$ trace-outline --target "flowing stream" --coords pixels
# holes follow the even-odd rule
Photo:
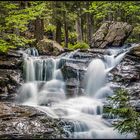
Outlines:
[[[110,50],[111,55],[104,55],[103,60],[97,58],[92,60],[89,65],[86,72],[85,77],[86,82],[84,92],[86,93],[82,96],[78,96],[71,98],[66,98],[65,82],[63,78],[63,73],[61,72],[60,63],[62,58],[69,59],[73,58],[73,54],[78,51],[72,52],[66,56],[61,56],[56,59],[52,58],[44,58],[39,56],[37,50],[33,49],[25,52],[29,55],[24,55],[24,69],[25,83],[20,87],[19,92],[18,102],[25,105],[33,106],[40,110],[44,112],[48,115],[53,118],[64,118],[68,120],[73,123],[74,130],[70,135],[71,138],[80,138],[85,139],[89,138],[94,139],[101,138],[105,139],[112,138],[133,138],[132,134],[126,135],[122,135],[117,132],[117,130],[113,130],[113,128],[110,123],[106,120],[102,118],[103,106],[107,96],[113,95],[113,92],[110,87],[110,84],[107,79],[107,74],[123,59],[125,55],[128,50],[124,49],[118,51]],[[79,71],[77,71],[78,79],[78,85],[79,83]]]

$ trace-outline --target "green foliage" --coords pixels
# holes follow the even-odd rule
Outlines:
[[[25,45],[26,44],[30,43],[34,41],[34,39],[27,39],[21,36],[19,36],[15,34],[5,34],[5,36],[3,36],[7,39],[5,40],[10,40],[8,42],[12,44],[14,45],[12,46],[21,46],[21,47]]]
[[[77,44],[73,45],[69,45],[68,48],[72,50],[81,49],[88,49],[89,47],[89,45],[84,42],[78,42]]]
[[[53,36],[56,32],[56,26],[60,21],[62,30],[61,31],[61,38],[62,42],[65,40],[66,26],[68,31],[68,35],[66,34],[69,42],[68,45],[70,49],[83,48],[87,48],[82,45],[75,45],[77,38],[78,31],[75,26],[76,20],[81,18],[81,25],[79,25],[82,31],[82,38],[83,42],[89,42],[88,37],[89,33],[88,29],[89,25],[88,23],[92,24],[93,26],[91,34],[95,32],[103,22],[108,20],[115,21],[120,21],[127,22],[133,25],[134,29],[132,35],[129,37],[128,42],[139,42],[140,38],[139,31],[140,33],[140,17],[139,13],[140,9],[140,2],[134,1],[119,2],[119,1],[113,2],[115,1],[89,1],[91,2],[85,1],[78,1],[69,2],[65,1],[61,2],[51,1],[24,1],[23,3],[30,4],[23,7],[21,5],[21,1],[18,2],[14,1],[0,1],[0,15],[1,13],[0,20],[0,39],[3,40],[1,45],[4,51],[8,49],[7,43],[10,46],[25,46],[29,42],[35,41],[24,37],[24,32],[28,30],[28,25],[37,18],[43,19],[45,21],[44,24],[45,30],[46,32],[50,31],[53,32]],[[15,33],[15,30],[18,30],[19,34]],[[5,47],[7,49],[4,49],[4,45]],[[6,45],[4,42],[8,42],[6,43]]]
[[[31,42],[35,40],[33,39],[31,40],[26,38],[20,34],[28,30],[28,25],[31,20],[35,20],[38,16],[39,18],[45,10],[45,4],[47,3],[41,2],[28,2],[30,3],[30,7],[21,8],[20,2],[13,2],[7,1],[9,2],[1,2],[0,5],[0,9],[2,9],[0,19],[0,28],[1,34],[0,43],[0,51],[6,52],[12,45],[12,49],[14,47],[21,46],[25,46],[26,44]],[[18,33],[14,31],[16,31],[17,29]]]
[[[15,46],[11,46],[7,41],[0,39],[0,52],[7,52],[9,48],[15,48]]]
[[[44,29],[46,33],[47,32],[49,31],[54,32],[56,30],[56,26],[55,26],[51,24],[50,25],[46,25]]]
[[[68,44],[68,49],[73,50],[75,50],[73,48],[73,44],[69,43]]]
[[[77,37],[77,33],[75,32],[70,32],[69,35],[69,42],[72,44],[76,43]]]
[[[140,135],[140,113],[136,111],[134,107],[130,104],[130,96],[126,90],[122,89],[119,89],[115,92],[117,93],[113,96],[108,98],[109,104],[113,107],[110,110],[111,113],[120,117],[120,119],[117,124],[113,124],[115,125],[115,129],[118,129],[120,133],[134,133],[137,137],[138,139]]]

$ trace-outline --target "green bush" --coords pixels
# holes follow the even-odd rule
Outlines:
[[[45,25],[44,29],[45,27],[44,31],[45,29],[45,32],[51,31],[54,32],[56,29],[57,28],[53,25],[51,24],[49,25]]]
[[[70,45],[69,43],[68,48],[72,50],[81,49],[88,49],[89,47],[89,45],[84,42],[78,42],[78,43],[74,45]]]
[[[121,133],[126,133],[124,134],[131,133],[132,133],[136,135],[136,138],[140,138],[140,113],[136,111],[135,107],[132,106],[130,100],[131,102],[131,97],[128,92],[129,91],[127,91],[123,89],[118,89],[115,94],[114,96],[110,97],[108,97],[109,104],[110,104],[112,108],[110,109],[110,113],[115,115],[119,117],[119,118],[118,122],[114,124],[115,128],[116,129]]]
[[[68,49],[73,50],[74,50],[73,47],[74,45],[70,43],[68,43]]]
[[[75,32],[69,32],[69,40],[70,44],[74,44],[73,45],[76,43],[77,39],[77,33]]]

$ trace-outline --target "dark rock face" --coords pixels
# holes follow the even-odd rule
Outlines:
[[[67,134],[62,127],[65,125],[62,120],[58,119],[53,119],[49,117],[44,113],[32,107],[26,106],[17,105],[13,103],[4,103],[0,102],[0,136],[2,139],[21,138],[27,138],[31,139],[42,138],[52,139],[59,138],[64,138],[68,137]]]
[[[12,50],[14,51],[9,51],[7,55],[1,55],[0,58],[0,100],[12,100],[14,99],[16,95],[16,91],[22,81],[22,58],[20,54],[18,54],[16,50]]]
[[[8,56],[1,56],[0,59],[0,69],[17,69],[21,68],[22,59],[21,58],[11,57],[7,55]]]
[[[121,87],[127,90],[128,90],[129,94],[131,95],[131,99],[136,101],[140,99],[140,87],[139,89],[140,83],[139,85],[140,81],[140,67],[139,62],[140,64],[140,59],[139,59],[136,57],[130,55],[126,55],[126,56],[118,66],[117,64],[117,67],[112,70],[109,74],[109,78],[112,83],[114,86],[113,88],[115,89]]]
[[[132,31],[132,26],[125,22],[126,23],[122,22],[115,22],[111,21],[113,22],[105,22],[97,31],[93,36],[93,38],[91,42],[91,47],[94,48],[104,48],[108,46],[122,46],[125,41],[128,37]]]
[[[0,69],[1,76],[0,77],[0,100],[14,100],[14,99],[16,95],[16,91],[20,85],[20,84],[22,80],[21,75],[22,75],[20,70],[14,70]]]
[[[37,48],[39,52],[39,54],[44,55],[57,55],[64,51],[64,50],[60,44],[55,41],[47,39],[42,39],[44,40],[39,41],[37,45]]]

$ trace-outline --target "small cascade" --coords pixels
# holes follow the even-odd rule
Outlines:
[[[60,79],[64,79],[61,77],[63,77],[61,72],[60,69],[57,68],[59,63],[59,59],[48,58],[46,59],[41,59],[37,57],[36,58],[34,57],[26,57],[24,60],[24,65],[25,77],[26,81],[48,81],[55,78],[58,79],[56,78]]]
[[[123,58],[127,52],[128,51],[124,52],[116,56],[115,54],[109,55],[104,55],[104,59],[106,63],[106,67],[109,68],[114,68],[116,65],[120,63],[120,62]]]
[[[39,56],[38,50],[34,47],[32,47],[25,50],[26,55],[27,54],[30,56]]]
[[[26,83],[28,81],[35,81],[35,73],[34,64],[34,60],[30,57],[25,57],[24,62],[24,71]]]
[[[90,63],[87,69],[85,76],[85,95],[81,96],[78,96],[71,98],[66,99],[65,84],[63,77],[63,74],[59,65],[62,59],[74,59],[73,56],[78,50],[74,51],[66,56],[59,57],[55,59],[53,58],[41,59],[43,58],[39,57],[30,56],[31,54],[30,52],[26,52],[30,54],[24,59],[24,68],[26,83],[22,85],[19,91],[19,96],[18,100],[20,103],[36,107],[38,109],[44,112],[48,115],[53,118],[63,118],[69,120],[73,125],[73,132],[70,133],[70,138],[80,139],[92,139],[103,138],[107,139],[114,138],[133,138],[133,134],[127,135],[128,136],[119,134],[117,130],[114,130],[111,124],[106,120],[102,118],[104,102],[107,96],[113,95],[113,92],[108,81],[107,76],[108,72],[121,62],[127,51],[112,51],[111,55],[105,55],[103,60],[101,59],[93,59]],[[77,82],[78,80],[76,92],[77,94],[79,92],[80,78],[80,73],[77,69]]]
[[[78,49],[74,51],[69,53],[66,57],[67,59],[72,58],[73,58],[74,54],[78,52],[80,50]]]

